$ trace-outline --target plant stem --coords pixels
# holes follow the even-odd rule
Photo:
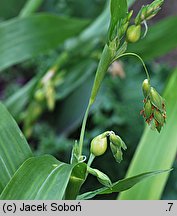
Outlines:
[[[40,6],[43,2],[43,0],[28,0],[26,4],[24,6],[20,12],[19,16],[22,17],[26,17],[36,11]]]
[[[88,166],[92,166],[91,165],[95,157],[92,153],[91,153],[89,157],[89,159],[87,163]]]
[[[106,73],[114,57],[116,51],[109,48],[107,44],[106,44],[103,50],[99,64],[97,70],[95,77],[94,83],[93,85],[91,94],[89,103],[92,105],[94,102],[98,93],[100,87]]]
[[[91,105],[90,103],[89,103],[86,110],[82,124],[81,132],[80,136],[79,145],[79,155],[82,156],[82,152],[83,146],[84,137],[86,125],[87,120],[89,112]]]
[[[119,58],[126,56],[134,56],[138,58],[141,62],[143,66],[148,80],[150,81],[150,77],[146,66],[142,58],[138,55],[134,53],[126,53],[122,54],[116,57],[116,59],[114,59],[114,61],[118,59]]]
[[[97,94],[102,82],[105,75],[107,71],[109,66],[111,63],[115,53],[113,49],[112,51],[106,44],[103,50],[99,64],[97,70],[95,77],[95,78],[92,89],[91,95],[89,101],[88,106],[86,110],[82,124],[81,132],[80,136],[79,147],[79,155],[82,156],[82,152],[83,146],[84,136],[86,125],[87,120],[90,108],[94,102],[96,98]]]

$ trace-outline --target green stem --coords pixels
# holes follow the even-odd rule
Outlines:
[[[95,77],[94,83],[92,89],[91,95],[90,97],[90,101],[89,101],[91,105],[93,104],[95,100],[97,95],[102,82],[105,75],[115,55],[115,52],[117,51],[110,49],[106,44],[103,50],[102,54],[97,70]]]
[[[89,157],[89,159],[87,163],[88,166],[91,166],[92,163],[95,158],[95,157],[96,156],[91,153]]]
[[[89,103],[86,110],[82,124],[81,132],[80,136],[79,145],[79,155],[82,156],[82,152],[83,146],[84,137],[86,125],[87,120],[89,112],[91,105],[90,103]]]
[[[106,44],[103,50],[102,54],[97,70],[95,77],[95,78],[92,89],[91,95],[90,97],[88,106],[86,110],[82,124],[81,132],[80,136],[79,147],[79,156],[82,156],[82,152],[83,146],[84,137],[86,125],[87,120],[90,108],[94,102],[96,98],[97,94],[102,82],[105,75],[107,71],[109,66],[111,63],[115,53],[113,49],[112,51]]]
[[[43,2],[43,0],[28,0],[26,4],[24,6],[20,12],[19,16],[22,17],[28,17],[26,16],[30,15],[38,9]]]
[[[142,58],[138,55],[134,53],[126,53],[122,54],[116,57],[113,61],[117,60],[119,58],[126,56],[134,56],[138,58],[141,62],[143,66],[148,80],[150,81],[150,77],[146,66]]]

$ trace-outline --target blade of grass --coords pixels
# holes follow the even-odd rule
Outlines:
[[[33,15],[23,18],[16,18],[8,21],[2,22],[0,24],[0,71],[14,64],[16,64],[35,56],[48,51],[54,48],[65,41],[67,39],[79,33],[88,23],[88,21],[81,20],[77,19],[62,17],[50,14],[44,13],[40,13],[42,14]]]
[[[5,200],[3,199],[10,200],[15,199],[19,200],[23,199],[33,200],[31,199],[39,200],[43,199],[44,200],[48,199],[57,200],[61,200],[63,197],[69,181],[70,180],[70,176],[75,165],[67,164],[59,161],[50,155],[45,155],[43,156],[30,158],[23,163],[14,175],[11,180],[5,188],[1,194],[0,199]],[[80,169],[86,170],[85,167],[86,166],[83,162],[80,166]]]
[[[78,196],[77,199],[90,199],[97,195],[102,194],[110,194],[116,192],[124,191],[129,189],[136,185],[138,183],[145,180],[147,178],[152,177],[156,175],[158,175],[165,172],[169,172],[171,170],[158,170],[160,171],[155,171],[143,173],[140,174],[132,177],[123,179],[118,181],[114,183],[113,184],[111,188],[105,187],[100,188],[94,191],[87,192]]]
[[[170,78],[166,87],[164,94],[164,98],[166,99],[167,111],[167,122],[159,135],[156,131],[153,131],[148,128],[146,128],[141,139],[129,168],[126,177],[134,175],[143,171],[143,172],[148,170],[167,169],[171,168],[175,159],[177,150],[177,125],[175,121],[177,118],[177,100],[176,102],[177,94],[177,68]],[[119,199],[124,200],[128,200],[132,199],[139,200],[160,199],[164,189],[169,174],[165,174],[162,176],[158,176],[151,179],[146,180],[128,191],[124,192],[120,194]]]
[[[28,0],[20,12],[19,16],[21,17],[25,17],[31,14],[37,10],[43,2],[43,0]]]
[[[25,138],[14,120],[4,106],[0,102],[0,193],[9,181],[15,172],[24,161],[28,158],[32,156],[32,153],[27,143]]]

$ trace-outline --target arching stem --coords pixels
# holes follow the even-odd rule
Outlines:
[[[138,55],[134,53],[126,53],[116,56],[116,59],[115,57],[113,61],[117,60],[118,59],[125,56],[133,56],[139,59],[141,62],[144,68],[148,81],[150,82],[150,77],[146,66],[142,58]]]

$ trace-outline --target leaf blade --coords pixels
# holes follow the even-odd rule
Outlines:
[[[54,48],[61,43],[66,39],[75,35],[79,33],[81,29],[85,27],[88,22],[80,20],[61,17],[45,13],[40,13],[42,14],[33,15],[23,18],[16,18],[9,21],[6,21],[0,24],[0,71],[14,64],[21,62],[39,54],[50,50]]]
[[[121,20],[121,19],[125,18],[126,14],[127,14],[128,8],[127,0],[111,0],[110,7],[111,18],[110,22],[109,33],[109,39],[110,41],[114,38],[116,33],[115,31],[117,31],[117,27],[119,23]]]
[[[175,125],[173,120],[177,118],[177,105],[176,101],[177,95],[177,89],[176,85],[177,79],[177,68],[170,78],[166,87],[164,94],[164,98],[166,99],[167,109],[167,123],[159,135],[157,133],[146,128],[141,139],[134,156],[127,172],[126,176],[133,175],[143,170],[152,169],[157,169],[168,168],[172,166],[176,156],[177,148],[177,136],[176,132],[177,128],[176,123]],[[119,199],[133,199],[137,200],[160,199],[167,180],[169,175],[165,174],[164,176],[158,176],[153,179],[143,182],[128,191],[124,192],[119,195]],[[143,163],[139,163],[139,161],[143,161]]]
[[[0,177],[1,175],[0,182],[0,193],[13,175],[19,166],[28,158],[32,156],[32,153],[29,147],[25,138],[14,120],[2,103],[0,103],[0,155]]]
[[[111,7],[110,5],[111,13],[111,18],[113,22],[113,23],[117,23],[118,22],[125,17],[126,14],[128,10],[127,0],[111,0]]]
[[[115,192],[120,192],[126,190],[127,190],[132,187],[139,182],[147,178],[170,170],[158,170],[160,171],[155,171],[143,173],[132,177],[120,180],[114,183],[113,184],[111,189],[105,187],[98,189],[97,190],[85,193],[78,196],[78,199],[90,199],[97,195],[102,194],[109,194]]]
[[[13,199],[22,200],[20,199],[36,200],[57,199],[61,200],[63,197],[67,186],[69,181],[70,176],[75,165],[66,164],[59,161],[50,155],[43,155],[45,156],[34,157],[30,158],[24,162],[14,175],[13,177],[1,194],[0,199],[4,200],[5,199],[11,200]]]

